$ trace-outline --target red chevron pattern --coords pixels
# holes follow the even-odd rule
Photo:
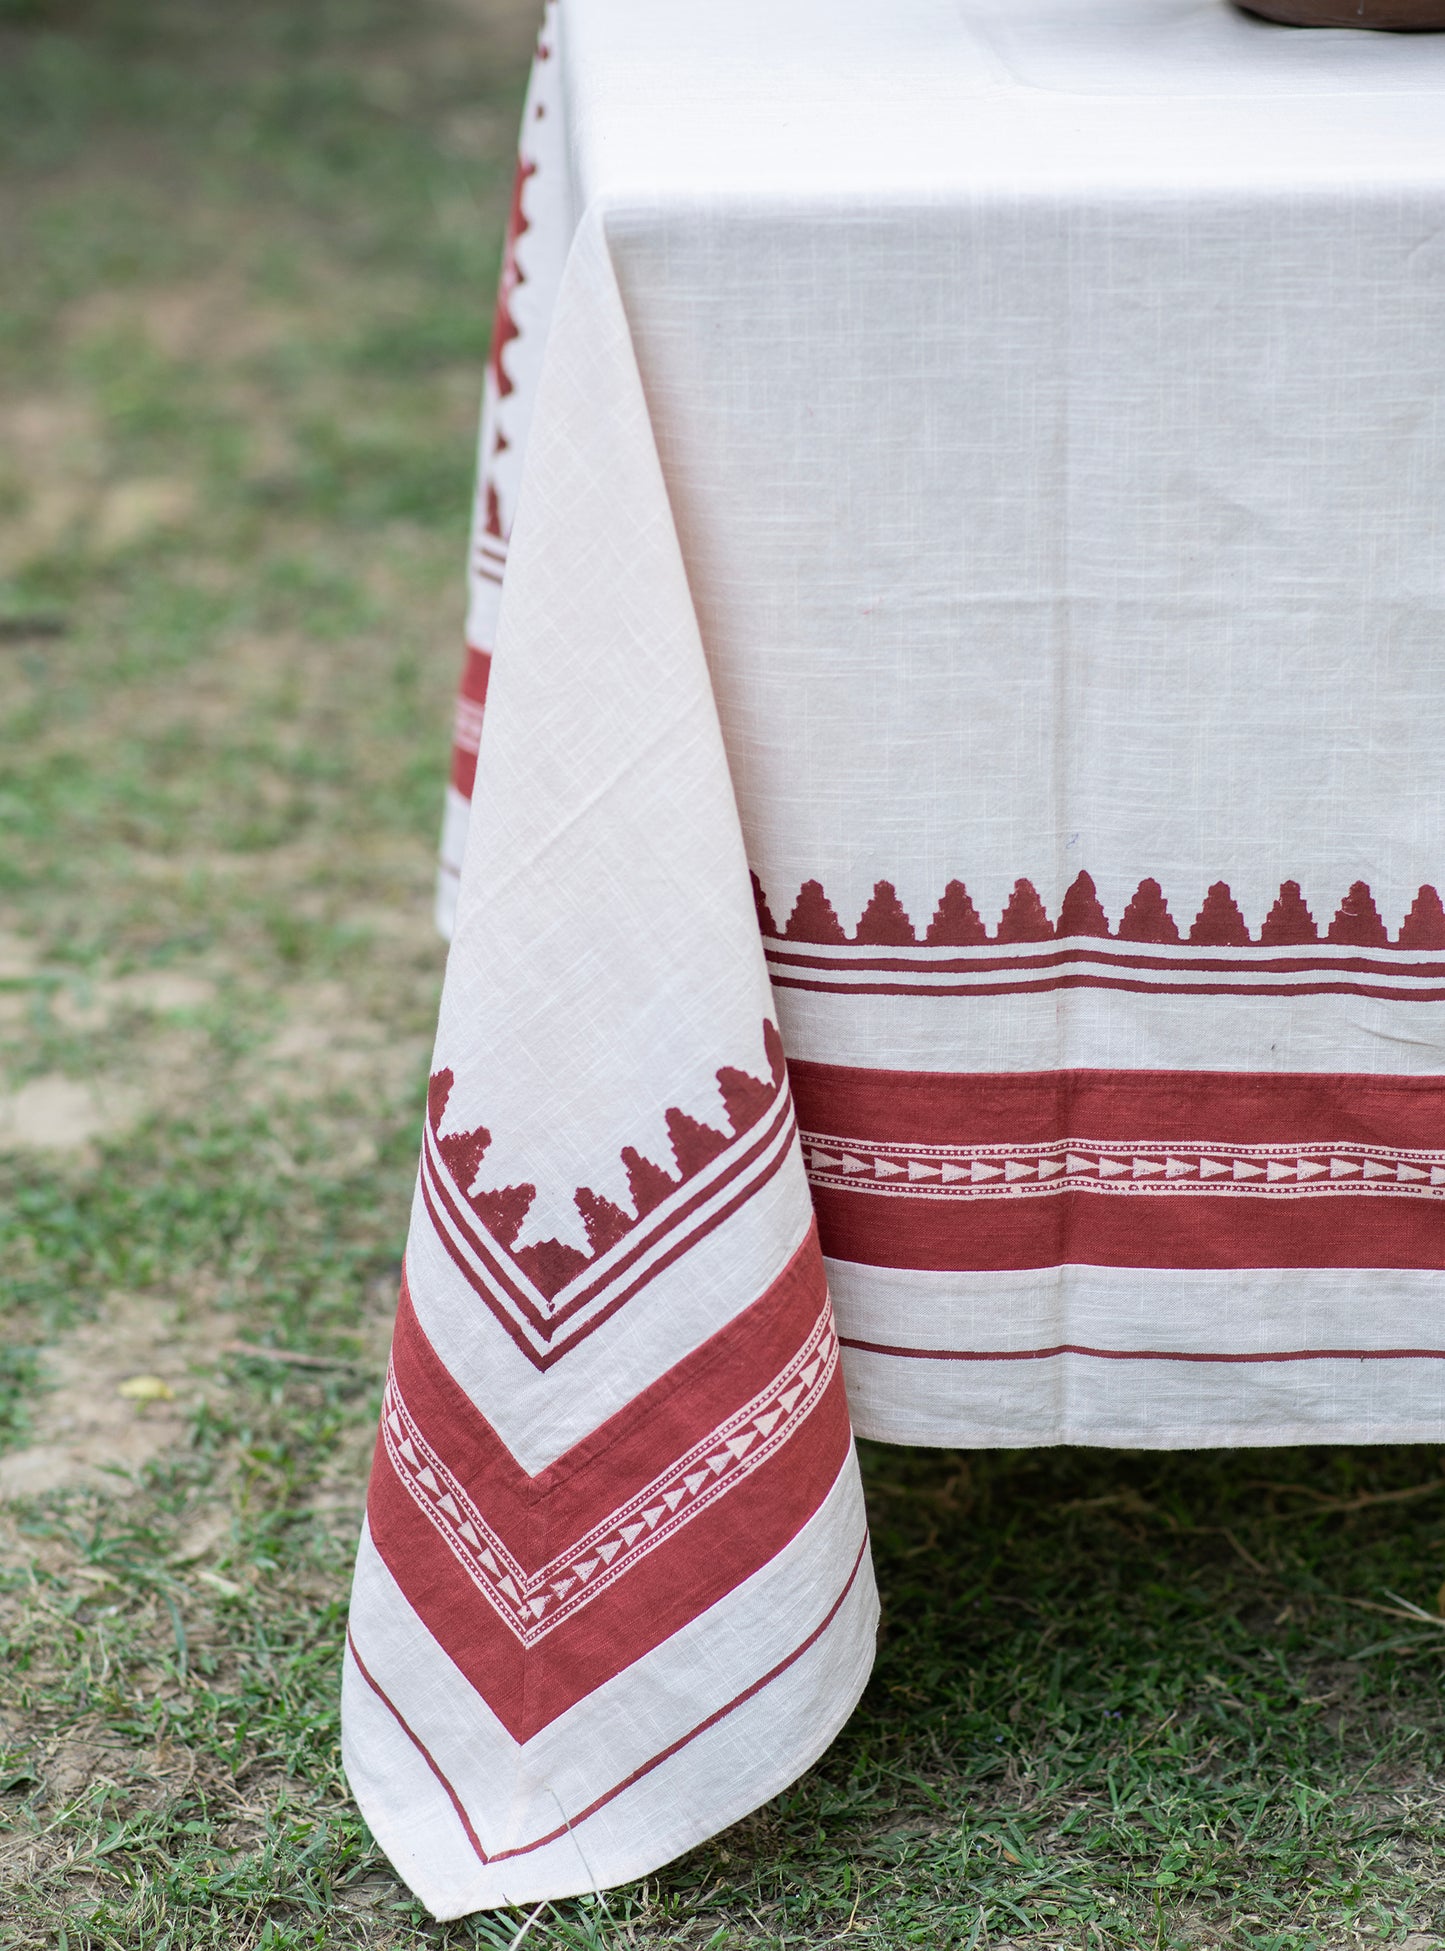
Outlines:
[[[377,1548],[417,1614],[517,1740],[525,1739],[736,1586],[784,1546],[820,1505],[849,1455],[851,1436],[816,1234],[811,1235],[765,1294],[615,1416],[534,1478],[522,1469],[431,1348],[404,1286],[394,1339],[392,1370],[368,1497],[368,1517]]]
[[[1445,1259],[1445,1078],[1344,1075],[1090,1070],[995,1074],[871,1071],[794,1060],[790,1070],[804,1128],[804,1150],[825,1254],[864,1264],[925,1269],[985,1270],[1075,1264],[1170,1267],[1440,1267]]]
[[[1084,986],[1175,994],[1222,995],[1348,993],[1404,1000],[1445,1000],[1445,907],[1433,885],[1422,885],[1392,941],[1366,882],[1356,882],[1345,892],[1322,935],[1296,881],[1286,881],[1253,935],[1226,882],[1212,885],[1186,934],[1181,932],[1158,881],[1143,879],[1113,926],[1087,873],[1080,873],[1065,893],[1057,918],[1051,918],[1031,881],[1020,879],[990,932],[962,881],[948,883],[921,935],[889,882],[879,881],[850,935],[818,881],[804,882],[785,925],[780,928],[756,875],[753,888],[774,986],[826,993],[979,997]]]
[[[769,1385],[611,1514],[545,1564],[529,1574],[439,1454],[429,1444],[408,1407],[392,1366],[383,1402],[382,1440],[394,1470],[487,1600],[524,1646],[530,1647],[594,1599],[780,1449],[821,1401],[837,1367],[838,1345],[826,1304],[806,1341]]]
[[[492,1138],[485,1126],[450,1132],[443,1130],[456,1079],[446,1068],[430,1080],[420,1183],[428,1215],[453,1261],[519,1347],[540,1368],[546,1368],[598,1327],[660,1271],[737,1210],[781,1168],[793,1144],[795,1126],[780,1036],[771,1021],[762,1028],[771,1073],[766,1081],[729,1066],[715,1073],[730,1126],[725,1134],[672,1106],[664,1113],[676,1167],[672,1172],[628,1146],[620,1152],[634,1207],[630,1212],[585,1186],[573,1195],[592,1250],[586,1252],[553,1238],[522,1245],[519,1240],[537,1191],[529,1184],[482,1188],[475,1180]]]
[[[796,1133],[781,1038],[771,1021],[761,1030],[771,1071],[766,1082],[726,1065],[716,1073],[730,1129],[722,1133],[673,1106],[664,1113],[678,1171],[671,1173],[629,1145],[621,1149],[634,1213],[581,1185],[574,1197],[592,1253],[553,1239],[518,1245],[537,1186],[480,1187],[474,1182],[492,1139],[485,1125],[461,1132],[443,1131],[455,1079],[447,1068],[431,1078],[421,1161],[421,1195],[441,1243],[507,1333],[538,1368],[549,1368],[689,1247],[738,1210],[785,1163]]]

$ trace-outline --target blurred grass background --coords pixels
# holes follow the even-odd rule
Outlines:
[[[473,434],[516,118],[534,20],[515,0],[0,0],[0,1659],[0,1944],[100,1951],[512,1944],[519,1915],[433,1926],[396,1882],[351,1807],[337,1764],[336,1688],[345,1598],[405,1224],[440,966],[429,897],[455,671]],[[819,1769],[756,1816],[638,1887],[540,1910],[527,1933],[535,1946],[1196,1946],[1298,1947],[1445,1943],[1441,1582],[1445,1575],[1445,1464],[1433,1451],[1335,1451],[1159,1456],[1074,1452],[866,1457],[886,1633],[866,1703]]]

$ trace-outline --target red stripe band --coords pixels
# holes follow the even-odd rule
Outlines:
[[[990,997],[1024,993],[1045,993],[1078,988],[1096,988],[1133,993],[1217,997],[1349,995],[1396,1001],[1445,1001],[1445,988],[1391,986],[1385,983],[1260,981],[1250,984],[1154,981],[1090,974],[1066,974],[1026,981],[987,983],[898,983],[808,979],[773,973],[773,987],[827,994],[939,997]]]
[[[1411,960],[1408,951],[1392,950],[1384,960],[1346,952],[1308,954],[1256,948],[1246,956],[1218,951],[1211,954],[1182,950],[1170,956],[1071,947],[1040,952],[952,954],[921,950],[912,956],[837,951],[802,953],[765,945],[767,960],[782,967],[809,969],[846,975],[856,972],[939,974],[984,974],[1053,969],[1077,962],[1134,970],[1265,975],[1334,972],[1445,978],[1445,962]]]
[[[900,1359],[986,1363],[1047,1360],[1065,1356],[1077,1356],[1100,1360],[1230,1364],[1267,1364],[1327,1360],[1373,1361],[1380,1360],[1445,1359],[1445,1348],[1370,1349],[1363,1348],[1246,1352],[1209,1352],[1114,1349],[1078,1344],[1060,1344],[1032,1349],[1006,1351],[930,1349],[897,1346],[841,1337],[841,1346],[859,1352]]]
[[[795,1060],[791,1072],[824,1253],[837,1260],[902,1269],[982,1272],[1070,1265],[1196,1269],[1344,1267],[1445,1269],[1445,1079],[1431,1076],[1089,1070],[979,1074],[869,1070]]]
[[[412,1728],[368,1669],[359,1652],[349,1623],[346,1638],[348,1647],[359,1672],[368,1686],[390,1713],[416,1749],[448,1797],[473,1850],[482,1864],[487,1864],[489,1859],[459,1797],[448,1778],[425,1744]]]

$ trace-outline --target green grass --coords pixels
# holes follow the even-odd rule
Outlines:
[[[8,246],[0,341],[0,1094],[8,1104],[101,1104],[95,1130],[69,1148],[0,1150],[0,1472],[65,1453],[88,1463],[58,1489],[27,1479],[0,1519],[0,1944],[82,1951],[512,1945],[521,1914],[434,1926],[393,1878],[349,1802],[338,1764],[336,1697],[345,1598],[406,1218],[441,955],[429,931],[431,861],[461,625],[460,578],[475,408],[530,20],[504,0],[0,0],[0,227]],[[965,1456],[870,1450],[865,1459],[886,1633],[865,1703],[823,1762],[784,1797],[640,1886],[539,1911],[531,1947],[994,1946],[1331,1946],[1445,1939],[1445,1631],[1433,1624],[1445,1568],[1445,1460],[1430,1451],[1362,1449],[1152,1456],[1066,1451]],[[132,1409],[118,1383],[155,1369],[172,1399]],[[232,1344],[320,1358],[301,1367]]]

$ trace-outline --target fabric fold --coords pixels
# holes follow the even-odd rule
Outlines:
[[[871,1665],[876,1606],[840,1359],[722,734],[600,209],[577,228],[550,331],[511,542],[452,957],[443,998],[406,1270],[352,1610],[345,1698],[345,1762],[361,1810],[402,1874],[437,1916],[578,1893],[645,1874],[785,1787],[815,1759],[853,1708]]]

